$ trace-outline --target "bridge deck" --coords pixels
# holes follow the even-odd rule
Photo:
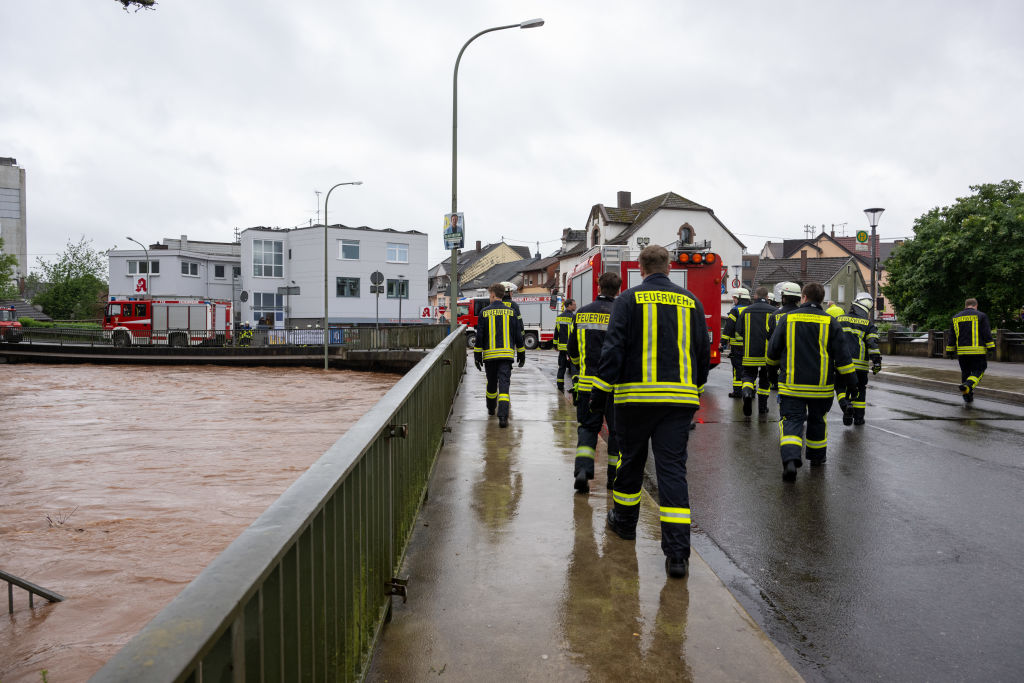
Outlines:
[[[451,423],[452,431],[440,455],[426,502],[402,570],[409,579],[408,603],[395,599],[392,622],[386,626],[367,680],[423,680],[440,674],[449,680],[741,680],[789,681],[801,678],[697,554],[691,558],[691,576],[684,581],[666,579],[655,502],[645,494],[636,543],[623,541],[607,532],[603,523],[610,497],[605,487],[603,440],[599,446],[597,476],[589,496],[573,495],[572,472],[576,439],[575,408],[554,389],[555,352],[532,352],[527,367],[512,372],[512,420],[506,430],[484,411],[484,377],[469,364]]]

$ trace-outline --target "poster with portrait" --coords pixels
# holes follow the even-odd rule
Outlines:
[[[465,226],[463,212],[445,214],[444,220],[444,228],[443,232],[445,248],[446,250],[463,249],[465,241]]]

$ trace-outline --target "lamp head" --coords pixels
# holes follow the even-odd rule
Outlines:
[[[538,27],[543,26],[545,22],[540,18],[536,18],[520,22],[519,27],[523,29]]]
[[[868,219],[869,223],[872,228],[877,227],[881,214],[884,212],[885,208],[869,208],[864,210],[864,212]]]

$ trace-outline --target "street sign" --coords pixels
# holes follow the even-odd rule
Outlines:
[[[856,235],[857,241],[861,243],[866,243],[869,237],[868,232],[864,230],[859,230]]]
[[[431,306],[424,306],[421,310],[421,316],[420,314],[421,319],[428,319],[434,317],[431,313]]]
[[[734,278],[731,282],[731,286],[733,289],[737,289],[741,286],[741,282],[738,278]]]
[[[460,211],[459,213],[453,213],[445,214],[444,219],[444,244],[446,250],[460,249],[464,248],[465,229],[464,216]]]
[[[371,283],[374,285],[379,285],[383,283],[384,278],[383,274],[379,271],[374,271],[370,277]]]
[[[384,292],[384,285],[370,285],[370,294],[379,294]]]
[[[277,288],[277,294],[282,295],[300,295],[300,286],[282,286]]]

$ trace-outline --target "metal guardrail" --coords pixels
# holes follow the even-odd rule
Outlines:
[[[153,332],[153,345],[179,347],[240,346],[324,346],[323,329],[290,328],[286,329],[235,329],[229,339],[223,332],[218,333],[204,330],[158,330]],[[418,349],[433,348],[445,338],[448,328],[444,325],[413,325],[409,326],[330,328],[329,346],[360,350],[399,349]],[[31,327],[23,327],[18,343],[30,345],[34,343],[44,344],[135,347],[151,345],[149,334],[131,333],[123,330],[107,331],[98,329]]]
[[[9,613],[13,615],[14,607],[13,587],[17,586],[27,591],[29,595],[29,607],[31,610],[34,606],[34,596],[38,595],[50,602],[60,602],[66,599],[64,597],[54,592],[1,570],[0,571],[0,580],[8,582],[8,593]]]
[[[442,438],[442,433],[465,367],[464,327],[452,332],[369,411],[133,639],[91,679],[101,683],[116,681],[240,681],[357,680],[363,675],[394,594],[404,594],[404,582],[396,578]]]

